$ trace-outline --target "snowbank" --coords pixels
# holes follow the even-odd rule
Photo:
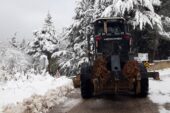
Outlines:
[[[31,75],[30,74],[29,79],[25,80],[21,79],[22,80],[14,81],[14,80],[6,82],[5,84],[3,83],[0,84],[0,112],[9,113],[25,113],[26,111],[30,113],[46,113],[47,110],[58,103],[62,102],[65,98],[64,95],[66,95],[69,91],[73,89],[73,85],[72,80],[65,77],[64,76],[56,79],[56,78],[51,77],[49,74],[44,75],[46,76],[40,75]]]
[[[149,84],[150,86],[149,90],[150,94],[149,96],[150,100],[154,101],[153,102],[158,104],[160,108],[160,113],[170,113],[170,110],[166,110],[164,106],[166,105],[164,104],[170,103],[170,87],[169,89],[170,83],[170,69],[166,69],[162,70],[159,70],[161,80],[159,81],[153,80],[151,79]]]

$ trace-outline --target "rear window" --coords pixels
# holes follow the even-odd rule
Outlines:
[[[119,35],[123,34],[125,30],[124,25],[124,21],[122,20],[107,20],[107,34],[112,35]],[[106,22],[106,20],[100,20],[96,22],[95,25],[95,35],[102,35],[100,34],[105,33],[104,28],[104,22]]]
[[[122,35],[120,34],[124,33],[124,27],[123,23],[111,22],[107,22],[107,30],[108,34],[117,35]]]
[[[101,35],[99,34],[104,33],[104,22],[102,21],[97,21],[95,25],[95,34],[97,35]]]

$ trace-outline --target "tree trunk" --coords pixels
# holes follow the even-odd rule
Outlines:
[[[51,73],[51,67],[50,69],[51,63],[51,54],[48,54],[47,57],[49,63],[48,64],[47,70],[49,73],[50,75]]]

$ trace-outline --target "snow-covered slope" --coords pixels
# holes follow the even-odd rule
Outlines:
[[[65,77],[55,78],[52,77],[48,74],[43,75],[31,75],[29,76],[30,78],[26,80],[21,80],[23,79],[16,81],[12,80],[2,84],[1,82],[0,87],[0,113],[2,112],[7,113],[24,113],[27,111],[29,111],[29,113],[46,113],[46,111],[48,111],[50,107],[52,107],[57,104],[65,100],[64,94],[65,96],[69,91],[73,89],[73,85],[72,80]]]

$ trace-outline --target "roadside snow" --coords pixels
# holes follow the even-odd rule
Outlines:
[[[170,113],[170,110],[168,110],[164,107],[166,103],[167,104],[170,104],[170,87],[169,89],[170,85],[170,69],[166,69],[162,70],[159,70],[160,75],[160,79],[162,80],[158,81],[151,79],[150,80],[149,86],[151,87],[149,89],[150,93],[149,97],[154,103],[158,104],[160,109],[159,108],[160,113]]]
[[[166,110],[164,107],[160,107],[159,112],[162,113],[170,113],[170,110]]]
[[[25,113],[26,111],[30,113],[46,113],[50,107],[51,108],[54,105],[61,102],[65,100],[66,97],[64,97],[69,91],[73,89],[73,85],[72,80],[64,76],[59,78],[54,78],[52,77],[48,74],[44,75],[29,75],[29,79],[25,80],[24,79],[20,79],[16,81],[12,80],[5,83],[0,82],[0,113],[2,112],[7,113]]]

